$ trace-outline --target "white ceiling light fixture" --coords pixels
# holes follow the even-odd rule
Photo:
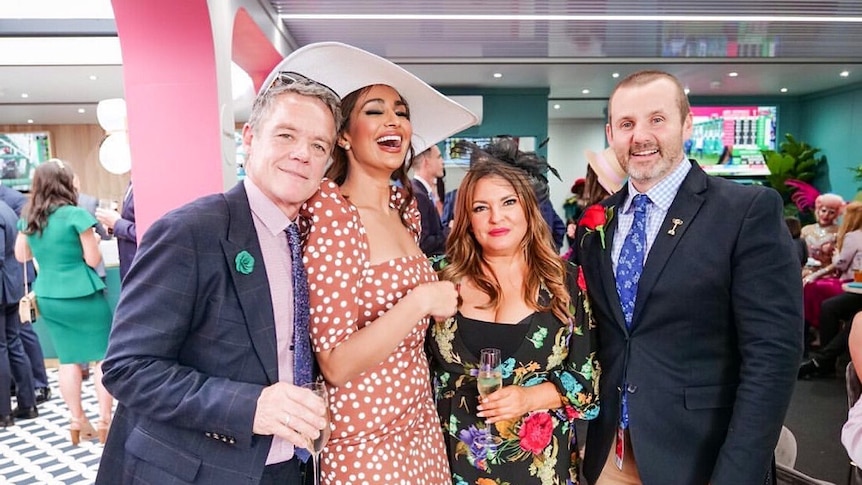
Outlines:
[[[733,71],[728,73],[728,77],[738,77],[738,72],[733,72]]]
[[[369,14],[347,13],[340,14],[326,13],[286,13],[278,15],[281,20],[390,20],[394,21],[425,20],[458,21],[512,21],[591,22],[599,21],[618,22],[717,22],[785,22],[798,23],[802,22],[825,23],[862,23],[862,17],[846,16],[804,15],[642,15],[603,14],[589,15],[518,14],[500,14],[496,15],[480,14]]]
[[[27,122],[29,124],[33,124],[34,122],[34,120],[32,119],[28,119]]]
[[[76,111],[81,114],[86,113],[86,109],[82,108],[80,108]]]
[[[559,110],[561,108],[560,104],[554,104],[553,107],[555,110]]]
[[[497,79],[501,78],[503,77],[502,73],[496,72],[498,73],[493,73],[493,77]]]
[[[590,92],[590,89],[582,89],[582,94],[587,95],[585,94],[590,94],[591,90]]]
[[[849,77],[850,72],[846,70],[845,70],[841,72],[840,72],[839,76],[845,78]]]
[[[113,98],[100,101],[97,106],[97,118],[100,125],[107,133],[99,148],[99,159],[102,166],[111,173],[119,175],[126,173],[131,169],[131,157],[127,129],[126,104],[123,98]]]
[[[615,72],[611,74],[611,77],[614,78],[619,78],[620,76],[621,75],[617,72]]]
[[[780,92],[783,93],[787,93],[789,91],[788,88],[784,87],[782,87],[781,89],[780,87]]]

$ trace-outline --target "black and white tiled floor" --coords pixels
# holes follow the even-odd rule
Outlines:
[[[85,485],[94,483],[102,450],[98,440],[84,441],[74,447],[69,440],[69,413],[61,397],[57,383],[57,369],[47,369],[53,396],[51,400],[39,405],[39,417],[31,420],[17,420],[14,426],[4,429],[0,428],[0,484],[31,485]],[[83,403],[86,414],[94,424],[98,418],[98,407],[92,377],[83,385]]]

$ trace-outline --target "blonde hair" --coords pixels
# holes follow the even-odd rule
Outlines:
[[[854,201],[844,206],[844,213],[842,221],[837,234],[837,248],[839,251],[842,249],[845,237],[848,232],[850,232],[862,229],[862,202]]]

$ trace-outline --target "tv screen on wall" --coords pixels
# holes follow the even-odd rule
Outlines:
[[[707,173],[720,176],[749,177],[764,176],[770,174],[761,151],[766,150],[774,150],[776,146],[775,136],[777,117],[777,106],[692,106],[693,130],[691,139],[687,140],[684,147],[688,156],[697,160]]]
[[[33,132],[31,133],[0,133],[0,173],[0,182],[11,188],[22,191],[29,191],[33,172],[37,166],[51,158],[48,132]]]

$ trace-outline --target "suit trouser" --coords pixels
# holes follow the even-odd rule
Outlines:
[[[31,325],[22,325],[19,332],[19,336],[25,352],[29,358],[35,389],[48,387],[48,379],[45,366],[44,356],[38,336]]]
[[[11,405],[10,389],[13,376],[17,384],[18,405],[22,408],[35,406],[35,395],[30,363],[19,336],[22,327],[18,314],[18,303],[3,305],[3,322],[0,322],[0,414],[7,415],[12,412]]]
[[[593,485],[638,485],[642,484],[638,471],[630,439],[629,432],[625,430],[625,446],[622,470],[618,468],[615,462],[616,448],[617,443],[615,438],[608,455],[606,462],[598,479]]]
[[[822,348],[811,354],[827,366],[834,366],[836,359],[848,350],[848,344],[850,325],[854,315],[862,309],[862,295],[851,293],[844,293],[823,301],[821,308],[820,331]],[[841,321],[846,322],[843,331],[841,327]]]

